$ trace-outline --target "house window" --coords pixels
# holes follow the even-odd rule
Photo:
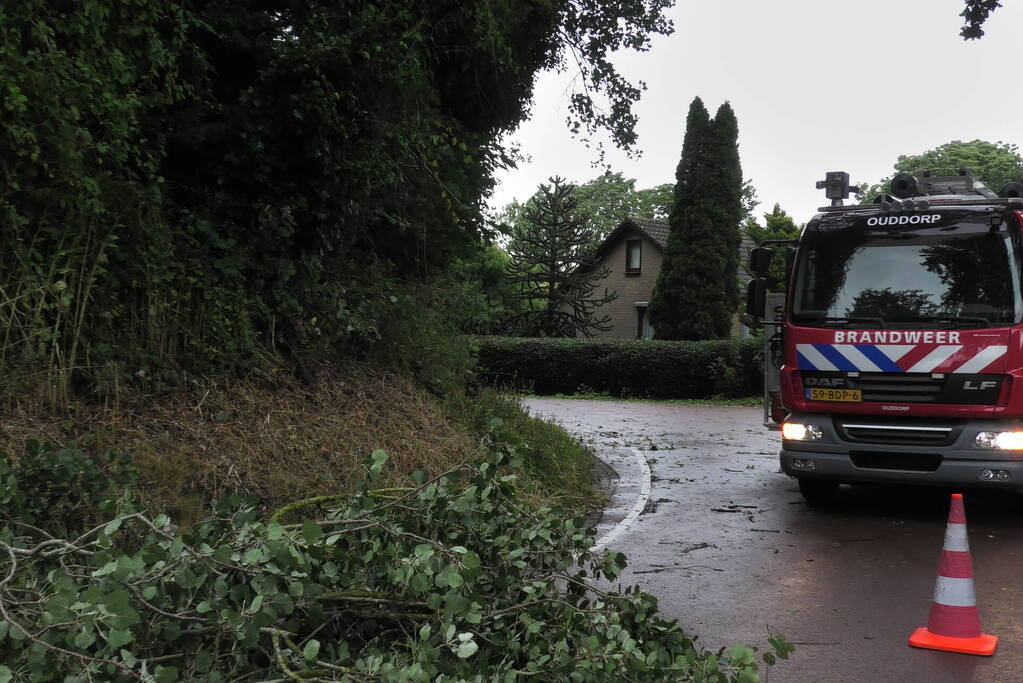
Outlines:
[[[641,262],[642,240],[628,240],[626,244],[626,274],[637,274],[641,272]]]
[[[640,339],[653,339],[654,335],[654,331],[650,323],[648,312],[648,302],[636,302],[637,320],[636,337]]]

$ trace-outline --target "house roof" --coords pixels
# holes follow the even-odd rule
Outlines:
[[[662,248],[664,248],[667,242],[670,227],[666,221],[660,221],[636,217],[628,217],[625,222],[631,224],[643,232]]]
[[[624,232],[630,229],[637,230],[652,241],[656,246],[663,250],[667,242],[669,231],[669,226],[668,222],[636,217],[626,217],[618,227],[607,236],[599,246],[596,253],[598,257],[603,255],[607,250],[620,236]]]

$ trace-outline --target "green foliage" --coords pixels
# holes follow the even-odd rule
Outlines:
[[[578,187],[576,193],[578,201],[577,212],[590,218],[590,226],[594,231],[598,241],[603,240],[628,217],[639,217],[665,221],[669,211],[672,186],[668,184],[646,189],[635,190],[635,180],[624,178],[621,173],[612,173],[608,172]]]
[[[482,379],[493,384],[529,388],[537,394],[607,393],[614,396],[656,398],[704,398],[712,396],[734,397],[755,395],[762,391],[762,363],[760,343],[755,340],[721,340],[698,342],[635,340],[533,339],[486,337],[478,339],[478,371]]]
[[[0,458],[0,511],[19,511],[19,521],[30,524],[44,524],[52,534],[64,534],[96,522],[104,515],[113,512],[113,503],[135,480],[135,473],[127,457],[119,453],[109,452],[95,456],[87,455],[78,443],[59,448],[52,444],[29,440],[24,454],[15,461]]]
[[[994,192],[998,192],[1007,182],[1023,180],[1023,159],[1016,144],[976,140],[965,142],[955,140],[916,155],[900,155],[894,165],[895,171],[918,175],[925,170],[929,170],[935,175],[956,175],[964,168],[969,169],[975,179],[979,180]],[[874,184],[866,185],[857,198],[863,203],[871,202],[880,195],[888,192],[893,174]]]
[[[645,52],[651,45],[651,36],[655,34],[668,35],[673,32],[672,22],[663,16],[663,11],[674,4],[674,0],[640,0],[624,4],[605,0],[561,0],[556,3],[563,42],[546,66],[562,70],[577,69],[576,90],[569,95],[568,120],[570,130],[583,136],[584,142],[592,143],[594,134],[602,129],[608,131],[615,145],[631,153],[637,137],[634,127],[638,119],[632,110],[632,104],[638,100],[646,86],[642,81],[633,84],[626,80],[609,57],[622,47]],[[603,148],[598,140],[599,161],[603,161]],[[595,100],[594,95],[602,95],[606,102]],[[520,3],[510,3],[517,8]]]
[[[61,400],[76,386],[111,391],[130,377],[154,390],[181,380],[187,372],[243,371],[267,351],[361,354],[383,335],[387,302],[409,282],[434,283],[480,236],[482,203],[497,167],[513,163],[500,141],[527,116],[535,73],[578,61],[586,89],[570,104],[577,131],[610,127],[615,142],[628,147],[634,142],[633,88],[606,57],[617,48],[646,49],[653,34],[670,32],[665,0],[642,0],[625,8],[605,0],[530,4],[504,2],[451,6],[413,2],[193,3],[86,0],[69,4],[26,0],[0,9],[0,94],[6,115],[0,123],[0,243],[0,371],[43,386]],[[609,110],[589,96],[609,98]]]
[[[1000,0],[965,0],[964,10],[959,14],[965,19],[966,23],[961,29],[960,35],[966,40],[977,39],[984,35],[983,26],[991,13],[1001,6]]]
[[[192,94],[191,86],[177,79],[177,68],[191,19],[176,3],[159,1],[139,6],[136,2],[91,0],[63,5],[33,0],[5,6],[0,13],[0,92],[6,112],[0,123],[0,244],[0,371],[7,376],[57,369],[49,384],[56,395],[67,394],[71,370],[102,365],[113,340],[105,333],[114,319],[121,321],[124,338],[143,334],[145,325],[131,314],[160,303],[139,294],[168,229],[156,213],[161,200],[159,169],[165,134],[151,126],[151,112],[173,106]],[[131,291],[131,297],[118,298],[112,290]],[[131,347],[129,338],[118,341]]]
[[[464,319],[465,290],[450,286],[408,286],[395,292],[383,305],[380,318],[380,339],[369,353],[369,357],[380,365],[414,378],[423,386],[439,396],[456,395],[463,392],[473,364],[468,340],[460,334],[456,321]]]
[[[669,218],[675,186],[671,183],[665,183],[651,188],[643,189],[636,191],[636,206],[630,215],[648,219],[665,221]]]
[[[756,245],[768,240],[793,240],[798,238],[804,225],[797,225],[789,214],[780,208],[780,204],[775,204],[771,212],[763,214],[764,218],[764,225],[759,224],[753,216],[746,219],[743,228]],[[787,257],[786,248],[782,245],[769,245],[775,251],[767,278],[769,291],[776,292],[785,292],[787,287]],[[753,277],[752,273],[745,271],[749,278]],[[746,264],[744,260],[742,264],[745,270]]]
[[[522,510],[508,470],[522,459],[515,448],[488,442],[475,465],[463,465],[430,480],[418,473],[408,487],[375,490],[372,484],[387,462],[386,454],[377,450],[367,463],[366,478],[355,495],[324,497],[289,507],[290,513],[265,519],[249,504],[234,498],[217,507],[213,518],[182,534],[165,515],[150,516],[123,504],[107,523],[58,537],[41,526],[23,522],[21,505],[5,505],[0,544],[0,675],[28,680],[127,679],[147,681],[263,679],[425,681],[484,680],[629,680],[756,681],[758,668],[754,649],[739,645],[716,654],[700,650],[677,624],[658,617],[656,599],[633,586],[619,593],[594,586],[595,580],[614,581],[626,563],[621,553],[589,554],[592,532],[557,509]],[[17,461],[1,456],[0,498],[17,502],[27,481]],[[763,661],[787,656],[791,645],[775,637]],[[312,516],[291,521],[298,509]]]
[[[541,185],[536,202],[525,209],[525,224],[513,229],[508,247],[511,259],[506,272],[516,288],[516,297],[526,311],[510,322],[511,326],[528,336],[566,337],[580,335],[591,336],[596,332],[610,330],[610,315],[601,313],[599,309],[617,298],[617,293],[606,289],[601,294],[597,291],[601,281],[611,273],[606,265],[600,266],[592,250],[594,235],[589,226],[589,217],[579,211],[574,186],[555,176],[548,185]]]
[[[666,221],[670,210],[673,188],[672,184],[663,184],[650,188],[635,190],[635,179],[624,178],[621,172],[608,172],[577,186],[575,193],[577,204],[574,216],[587,219],[594,234],[593,243],[594,248],[628,217],[638,217]],[[513,202],[503,208],[497,219],[508,233],[526,228],[526,212],[534,208],[543,195],[539,188],[525,203]]]
[[[649,315],[657,339],[679,339],[696,340],[728,337],[739,297],[738,271],[739,225],[745,214],[743,206],[744,189],[737,147],[737,122],[730,106],[724,102],[712,121],[699,97],[693,100],[688,114],[681,158],[677,168],[674,202],[669,220],[671,228],[664,253],[664,260],[649,304]]]
[[[493,388],[480,387],[470,396],[462,396],[448,401],[450,413],[472,433],[483,435],[492,434],[493,438],[513,445],[522,455],[522,475],[516,481],[519,490],[543,501],[554,500],[570,511],[590,512],[600,498],[595,491],[594,471],[595,457],[593,451],[573,437],[564,429],[552,421],[532,416],[517,399],[503,394]]]
[[[511,258],[505,250],[495,244],[481,244],[453,263],[449,276],[449,286],[457,292],[462,305],[454,318],[460,332],[472,334],[497,334],[502,330],[506,322],[530,309],[533,302],[519,300],[516,296],[515,284],[507,277],[507,271]]]

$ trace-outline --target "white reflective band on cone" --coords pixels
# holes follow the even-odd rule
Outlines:
[[[939,575],[936,583],[933,602],[947,606],[969,607],[976,605],[973,578],[951,578]]]
[[[949,523],[947,527],[944,543],[944,550],[950,551],[969,552],[966,524]]]

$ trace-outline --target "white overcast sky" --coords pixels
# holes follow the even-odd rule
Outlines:
[[[1023,48],[1023,4],[1009,0],[988,19],[983,39],[967,42],[960,39],[962,0],[680,0],[669,13],[676,26],[673,35],[656,39],[649,53],[622,52],[614,62],[631,80],[644,79],[648,88],[637,105],[640,159],[630,160],[612,148],[608,156],[612,169],[637,180],[637,189],[674,181],[689,103],[698,94],[712,115],[723,101],[729,100],[739,121],[739,149],[745,178],[752,179],[759,198],[758,216],[777,202],[800,222],[808,220],[826,200],[813,184],[829,170],[846,170],[854,182],[874,182],[890,173],[898,154],[916,154],[952,140],[982,139],[1023,145],[1023,88],[1020,83]],[[581,184],[600,173],[590,165],[596,155],[568,133],[565,123],[569,74],[542,74],[537,81],[531,118],[511,137],[532,160],[500,175],[490,206],[496,209],[515,199],[524,200],[554,173]]]

